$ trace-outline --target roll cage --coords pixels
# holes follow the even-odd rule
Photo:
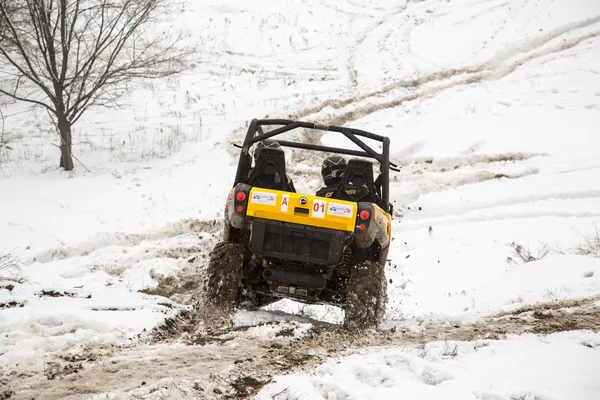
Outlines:
[[[298,128],[304,128],[316,130],[340,133],[358,146],[361,150],[355,150],[312,144],[280,140],[276,140],[280,146],[294,148],[355,156],[374,159],[380,163],[380,170],[381,200],[384,210],[389,212],[391,208],[389,202],[389,170],[399,171],[396,164],[389,162],[389,151],[390,141],[388,137],[357,129],[323,124],[281,119],[253,119],[250,124],[241,149],[240,156],[234,186],[240,183],[246,183],[246,178],[251,168],[252,159],[249,152],[250,148],[256,143]],[[382,143],[382,151],[379,153],[366,144],[360,137],[365,137]],[[280,126],[274,129],[265,131],[262,127]]]

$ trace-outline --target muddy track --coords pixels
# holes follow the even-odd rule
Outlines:
[[[473,323],[438,322],[423,326],[419,334],[396,329],[384,331],[354,332],[344,330],[336,326],[314,322],[312,329],[300,338],[293,337],[292,329],[282,329],[274,337],[262,337],[251,334],[252,327],[234,327],[228,326],[197,329],[202,316],[192,311],[162,327],[163,335],[152,335],[142,344],[130,348],[106,350],[102,353],[86,355],[84,359],[75,357],[51,364],[57,372],[50,381],[48,373],[15,379],[9,386],[15,399],[36,398],[52,399],[65,398],[86,398],[101,394],[112,394],[113,398],[143,398],[155,392],[164,394],[164,399],[176,394],[188,398],[209,399],[218,398],[246,398],[256,393],[276,375],[311,369],[329,357],[347,355],[366,348],[389,347],[417,348],[430,341],[468,341],[501,339],[514,334],[544,334],[573,330],[600,331],[600,297],[538,304],[494,315]]]

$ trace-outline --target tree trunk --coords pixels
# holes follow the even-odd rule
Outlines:
[[[61,154],[60,165],[58,165],[66,170],[64,171],[71,171],[74,167],[71,150],[72,145],[71,124],[63,115],[58,115],[58,126],[59,132],[61,139],[61,146],[60,144]]]

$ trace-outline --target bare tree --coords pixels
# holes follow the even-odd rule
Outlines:
[[[193,50],[190,46],[184,44],[183,35],[164,31],[156,22],[165,19],[174,6],[174,1],[164,0],[0,0],[0,94],[46,109],[54,121],[59,132],[61,153],[60,166],[67,170],[73,170],[71,151],[73,125],[91,106],[112,106],[124,94],[128,83],[137,78],[159,78],[181,72],[186,66],[186,60]]]

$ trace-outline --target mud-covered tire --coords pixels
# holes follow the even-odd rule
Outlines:
[[[210,254],[210,258],[206,273],[207,277],[205,287],[205,305],[214,307],[227,312],[233,312],[236,307],[238,292],[241,282],[243,270],[245,253],[244,247],[240,244],[227,242],[218,242]]]
[[[376,328],[381,322],[384,316],[387,298],[387,284],[384,265],[373,261],[364,261],[350,268],[350,276],[348,281],[345,308],[345,316],[344,327],[351,329],[361,329]]]

